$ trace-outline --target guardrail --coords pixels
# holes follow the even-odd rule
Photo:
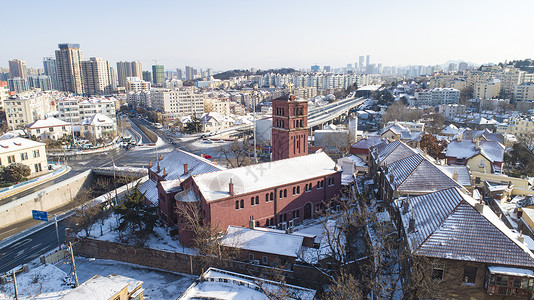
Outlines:
[[[22,187],[26,186],[26,185],[41,181],[47,178],[52,177],[66,170],[67,166],[62,166],[61,168],[50,173],[25,181],[8,187],[2,188],[0,190],[0,194],[9,191]]]

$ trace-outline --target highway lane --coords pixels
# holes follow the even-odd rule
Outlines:
[[[25,236],[22,238],[0,248],[0,273],[6,272],[20,265],[28,263],[43,254],[58,248],[58,245],[54,221],[48,221],[45,227],[38,231]],[[60,243],[65,242],[65,220],[59,220],[58,224]]]

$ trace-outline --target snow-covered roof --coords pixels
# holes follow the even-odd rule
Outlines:
[[[488,206],[484,206],[455,187],[436,192],[396,201],[400,214],[409,247],[414,254],[430,257],[504,265],[509,266],[534,267],[534,255],[525,244],[519,241],[516,236]]]
[[[129,283],[119,276],[113,274],[106,277],[96,275],[86,281],[76,288],[59,298],[62,299],[68,300],[91,299],[110,299],[118,294],[122,290],[130,285],[134,285],[138,282],[138,284],[142,284],[142,281],[135,281],[134,279]]]
[[[179,179],[176,179],[172,180],[167,180],[161,181],[159,182],[166,193],[171,193],[181,191],[182,189],[180,183],[181,185],[181,180]]]
[[[23,130],[17,129],[19,130],[11,131],[7,132],[3,134],[0,138],[0,140],[5,140],[10,139],[16,137],[22,137],[26,135],[26,134]]]
[[[215,165],[209,160],[188,152],[178,149],[176,149],[163,157],[163,159],[154,163],[150,170],[166,180],[182,179],[183,180],[193,175],[201,174],[211,172],[219,171],[225,168]],[[185,174],[184,165],[188,164],[188,172]],[[160,171],[158,173],[158,163]],[[164,177],[165,172],[168,174]]]
[[[324,152],[318,152],[318,153],[297,157],[231,169],[196,175],[192,177],[200,191],[206,201],[211,201],[229,197],[229,184],[231,180],[234,187],[234,194],[238,195],[283,185],[286,185],[297,180],[301,181],[309,179],[331,175],[337,172],[336,167],[340,170],[339,166]]]
[[[534,278],[534,271],[526,269],[497,266],[488,266],[488,271],[489,269],[490,274],[501,274],[513,276],[525,277],[529,277]]]
[[[12,152],[21,150],[45,145],[44,143],[37,142],[32,140],[19,137],[15,137],[15,138],[6,139],[4,140],[0,140],[0,154]]]
[[[458,127],[452,124],[449,125],[442,129],[441,134],[448,135],[456,135],[458,132]]]
[[[98,126],[109,126],[114,124],[113,120],[107,116],[99,113],[95,113],[94,115],[90,117],[83,120],[82,119],[81,125]]]
[[[366,149],[368,150],[372,147],[380,143],[385,142],[380,136],[364,136],[363,138],[351,146],[351,148],[358,149]]]
[[[141,184],[140,184],[138,188],[141,193],[144,194],[145,198],[149,201],[155,206],[158,207],[159,205],[158,194],[157,183],[151,179],[148,179],[148,180]]]
[[[70,123],[68,123],[62,120],[58,119],[54,117],[49,117],[43,120],[38,120],[32,123],[27,126],[29,129],[46,128],[53,127],[66,126],[70,126]]]
[[[275,295],[280,294],[282,289],[287,299],[294,300],[313,300],[317,291],[314,290],[287,284],[283,285],[277,282],[242,274],[214,268],[210,267],[207,271],[202,274],[199,280],[195,281],[178,299],[181,300],[204,299],[236,300],[241,299],[269,300],[270,298],[262,291],[264,290]]]
[[[377,150],[377,156],[374,156],[379,158],[379,164],[383,166],[388,165],[399,160],[412,156],[416,153],[412,148],[400,141],[394,141],[385,145],[379,144],[375,147]]]
[[[469,140],[462,139],[461,141],[455,140],[450,142],[447,147],[446,154],[447,157],[452,157],[459,158],[463,159],[470,158],[478,154],[482,154],[489,160],[492,162],[503,162],[504,156],[505,147],[501,143],[493,141],[479,141],[479,150],[476,149],[476,142]]]
[[[465,187],[469,187],[472,185],[471,182],[471,177],[468,170],[467,166],[460,166],[456,165],[452,166],[444,166],[438,165],[437,167],[444,173],[451,178],[453,178],[453,174],[456,173],[458,174],[458,178],[457,182],[463,186]]]
[[[295,258],[301,253],[304,237],[296,235],[260,230],[255,230],[247,228],[235,226],[229,226],[226,231],[226,233],[221,239],[220,243],[224,246],[246,250],[266,253]]]

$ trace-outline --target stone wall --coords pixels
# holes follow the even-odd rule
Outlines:
[[[318,289],[324,284],[328,282],[328,278],[312,267],[300,265],[293,265],[293,270],[285,270],[281,272],[275,268],[230,260],[219,262],[214,262],[208,265],[204,257],[197,255],[193,255],[177,252],[172,252],[119,243],[86,238],[73,242],[74,250],[75,255],[94,258],[114,260],[141,265],[146,267],[187,274],[199,275],[209,267],[215,267],[244,274],[256,276],[283,275],[286,279],[288,283],[300,286]]]

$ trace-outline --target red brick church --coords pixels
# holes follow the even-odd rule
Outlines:
[[[307,101],[296,99],[294,95],[288,95],[273,101],[273,154],[271,162],[230,169],[222,169],[205,163],[203,158],[197,172],[181,167],[172,182],[161,182],[165,178],[149,170],[149,174],[158,190],[158,199],[160,210],[165,211],[161,218],[170,226],[177,226],[181,244],[191,245],[193,236],[188,228],[182,212],[187,210],[192,205],[200,207],[203,221],[221,230],[225,230],[229,225],[249,226],[251,219],[256,226],[271,227],[283,229],[313,217],[323,208],[325,203],[340,194],[341,186],[341,168],[324,152],[308,154]],[[166,167],[160,165],[156,171],[167,174],[171,171],[161,171]],[[182,165],[173,158],[173,164]],[[189,166],[194,163],[188,160]]]

